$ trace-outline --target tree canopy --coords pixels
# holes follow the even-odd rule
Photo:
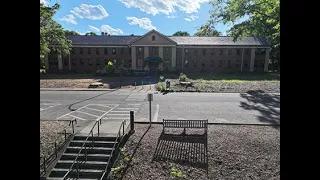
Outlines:
[[[88,32],[84,35],[87,36],[96,36],[98,35],[94,32]]]
[[[208,23],[207,23],[203,25],[197,30],[197,32],[193,35],[198,36],[219,36],[222,34],[216,30],[213,26]]]
[[[186,31],[178,31],[174,33],[173,36],[190,36],[190,34]]]
[[[270,43],[272,47],[270,53],[270,58],[274,68],[276,63],[278,64],[277,68],[280,72],[280,0],[213,0],[211,3],[213,8],[211,14],[209,23],[213,25],[222,22],[225,24],[231,22],[233,25],[228,32],[235,40],[240,39],[247,36],[262,36]],[[240,22],[239,20],[244,17],[248,17],[248,19],[244,21]]]
[[[65,35],[80,35],[78,32],[71,30],[72,31],[66,30],[65,31]]]
[[[56,12],[60,7],[60,5],[56,3],[52,7],[48,6],[43,5],[45,4],[40,3],[40,59],[44,58],[45,54],[49,53],[52,50],[61,55],[68,54],[70,53],[70,47],[72,46],[72,42],[65,37],[65,31],[60,24],[53,20],[53,17]]]

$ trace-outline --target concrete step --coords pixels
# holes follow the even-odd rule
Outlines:
[[[76,147],[74,146],[81,147],[82,147],[83,143],[85,143],[85,146],[88,147],[92,147],[92,141],[87,141],[77,140],[73,140],[71,141],[69,146],[72,147]],[[115,142],[113,141],[94,141],[94,147],[107,147],[112,148]]]
[[[79,178],[100,178],[102,175],[104,171],[102,170],[98,170],[84,169],[80,169],[79,172]],[[69,169],[54,168],[50,174],[50,177],[62,177],[67,173]],[[77,172],[75,169],[68,174],[69,179],[70,178],[77,178]]]
[[[103,147],[93,147],[95,148],[90,147],[86,147],[86,150],[83,148],[80,153],[83,154],[85,154],[85,151],[87,151],[87,154],[110,154],[113,148]],[[81,147],[74,146],[72,147],[67,147],[67,150],[66,148],[65,153],[79,153],[79,152],[81,148]]]
[[[93,161],[86,161],[88,162],[79,163],[79,168],[82,169],[89,169],[104,170],[106,168],[107,164],[107,162]],[[69,169],[73,163],[75,161],[71,160],[59,160],[56,165],[55,168],[62,169]],[[76,164],[74,164],[73,169],[77,168],[76,167]]]
[[[115,141],[116,139],[116,137],[112,136],[93,136],[95,137],[90,136],[88,139],[90,142],[93,138],[94,141]],[[73,140],[85,140],[87,137],[88,136],[74,136]]]
[[[98,161],[107,162],[110,157],[110,155],[108,154],[88,154],[87,157],[87,161]],[[76,157],[79,154],[74,153],[63,153],[63,155],[62,155],[60,160],[71,160],[73,161]],[[77,159],[77,160],[82,161],[86,160],[84,154],[80,154],[79,155]]]

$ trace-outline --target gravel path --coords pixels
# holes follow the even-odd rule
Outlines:
[[[241,92],[256,91],[260,91],[272,93],[279,93],[280,91],[280,81],[255,81],[233,82],[216,81],[208,82],[194,82],[194,83],[193,87],[189,87],[187,88],[183,86],[180,85],[178,80],[169,80],[171,81],[172,89],[175,91],[185,91],[194,92],[198,91],[203,92]]]
[[[210,125],[208,131],[208,178],[206,175],[206,168],[199,166],[193,165],[194,167],[190,166],[188,161],[185,157],[188,153],[191,157],[189,160],[195,159],[195,154],[201,154],[192,152],[198,151],[197,146],[188,144],[183,147],[181,144],[173,143],[169,141],[161,140],[162,145],[157,152],[162,151],[166,152],[161,156],[174,157],[166,161],[157,159],[152,161],[157,146],[157,142],[162,130],[162,125],[152,125],[141,141],[133,157],[134,158],[124,175],[124,180],[157,179],[176,179],[170,175],[170,171],[173,167],[181,170],[184,176],[183,179],[193,179],[197,180],[202,179],[280,179],[280,128],[261,126],[239,126],[217,125]],[[131,136],[126,144],[126,154],[132,155],[140,139],[148,128],[148,125],[135,124],[136,132]],[[192,147],[188,151],[178,150],[181,148],[186,148],[185,146]],[[178,162],[179,159],[184,159],[183,161]],[[174,151],[170,150],[174,147]],[[173,132],[177,132],[175,129]]]

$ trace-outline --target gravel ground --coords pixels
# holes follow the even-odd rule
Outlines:
[[[162,130],[162,125],[154,125],[147,131],[149,125],[135,124],[136,131],[128,140],[125,146],[127,155],[132,155],[137,147],[136,151],[133,156],[133,160],[124,174],[124,180],[157,179],[176,179],[170,173],[171,168],[176,168],[182,171],[183,175],[183,179],[274,179],[280,179],[280,128],[261,126],[244,126],[210,125],[208,131],[208,178],[206,175],[205,161],[201,162],[203,166],[197,166],[197,162],[190,166],[190,161],[200,160],[199,155],[196,158],[193,152],[199,150],[195,144],[191,146],[187,143],[183,146],[178,143],[171,143],[162,138],[160,147],[156,152],[157,142]],[[153,160],[154,153],[164,151],[162,160],[157,156],[159,158]],[[139,147],[136,146],[146,130],[147,132],[141,141]],[[189,151],[181,151],[180,148],[184,148],[190,147]],[[172,160],[163,160],[170,156]],[[175,151],[170,151],[173,146]],[[171,132],[177,132],[180,130],[174,130]]]
[[[65,127],[69,127],[67,129],[67,133],[71,133],[72,132],[72,128],[67,125],[69,125],[69,121],[55,120],[40,120],[40,159],[46,155],[46,157],[50,156],[54,151],[54,144],[53,144],[57,139],[57,145],[63,142],[64,140],[64,135],[58,134],[59,133],[63,131]],[[91,122],[92,121],[78,121],[76,125],[75,126],[75,132],[77,132],[84,128],[85,126]]]
[[[54,150],[54,144],[51,144],[61,135],[57,133],[60,133],[66,127],[68,126],[69,122],[70,121],[54,121],[40,120],[40,157],[44,157],[46,154],[46,157],[50,155]]]
[[[88,88],[90,84],[95,82],[99,82],[99,79],[40,79],[40,88]],[[102,87],[101,85],[100,88],[109,88],[109,85],[105,83],[104,82]]]
[[[173,91],[177,91],[178,92],[180,91],[197,92],[239,92],[258,91],[278,93],[280,92],[280,81],[255,81],[233,82],[214,81],[210,82],[194,82],[194,83],[193,87],[189,87],[187,88],[183,86],[180,85],[178,80],[170,80],[171,82],[171,86]]]

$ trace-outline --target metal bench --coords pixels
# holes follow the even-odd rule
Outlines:
[[[163,132],[165,135],[165,128],[184,128],[184,129],[183,133],[185,134],[186,133],[185,129],[188,128],[203,128],[205,131],[205,135],[207,135],[208,125],[208,120],[167,120],[163,119]]]

